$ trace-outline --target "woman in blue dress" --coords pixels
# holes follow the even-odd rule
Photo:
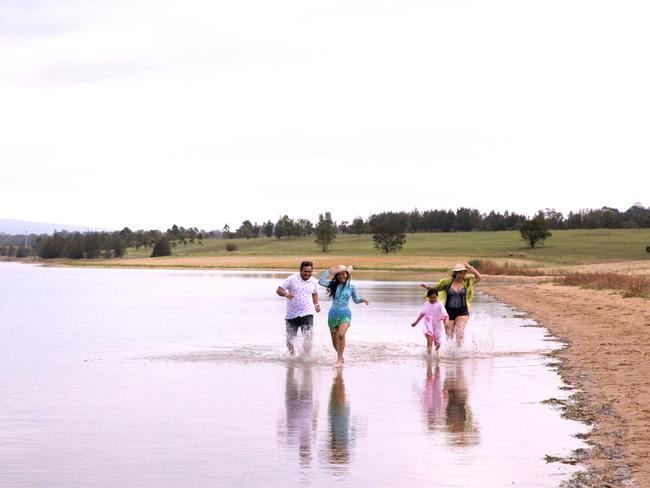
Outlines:
[[[351,322],[351,311],[348,305],[350,298],[357,304],[362,303],[369,305],[369,302],[365,299],[358,297],[355,286],[351,284],[350,272],[353,270],[353,266],[347,266],[339,265],[325,271],[320,277],[318,282],[321,286],[326,287],[329,298],[333,300],[332,306],[328,314],[328,324],[330,331],[333,346],[337,353],[337,366],[341,366],[344,361],[343,355],[345,348],[345,336]],[[328,279],[331,275],[334,278]]]

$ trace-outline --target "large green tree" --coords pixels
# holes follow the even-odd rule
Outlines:
[[[279,239],[285,237],[289,238],[300,235],[299,229],[294,220],[288,217],[288,215],[284,215],[276,222],[275,227],[275,236]]]
[[[385,254],[396,252],[402,248],[406,240],[405,236],[396,225],[389,223],[384,223],[379,225],[375,228],[375,232],[373,236],[374,246],[381,252]]]
[[[358,217],[354,218],[352,223],[348,231],[354,234],[363,234],[368,232],[368,226],[364,221],[362,217]]]
[[[265,236],[269,238],[273,236],[274,229],[274,225],[270,220],[265,223],[264,223],[262,227],[262,231]]]
[[[552,234],[549,230],[544,216],[541,213],[532,219],[527,219],[521,224],[520,229],[521,238],[529,244],[532,249],[537,245],[541,244],[548,238],[552,236]]]
[[[322,248],[322,252],[326,252],[328,248],[336,238],[337,228],[336,224],[332,219],[330,212],[325,212],[325,215],[321,214],[320,213],[318,222],[314,230],[316,237],[315,243]]]
[[[254,227],[250,220],[245,220],[237,230],[236,232],[238,237],[249,239],[253,237],[254,231]]]

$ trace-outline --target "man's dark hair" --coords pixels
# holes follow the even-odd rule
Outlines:
[[[302,261],[300,265],[300,269],[302,272],[302,269],[309,266],[313,267],[313,262],[311,261]]]

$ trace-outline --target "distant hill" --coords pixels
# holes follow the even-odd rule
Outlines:
[[[56,230],[78,231],[83,232],[90,230],[95,231],[108,230],[85,226],[37,222],[12,219],[0,219],[0,233],[8,234],[12,235],[28,233],[29,234],[51,234]]]

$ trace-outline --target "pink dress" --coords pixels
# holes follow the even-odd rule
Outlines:
[[[444,306],[439,302],[431,303],[426,301],[422,310],[424,324],[423,325],[423,331],[424,335],[433,337],[435,342],[440,342],[444,333],[443,320],[448,320],[448,315]]]

